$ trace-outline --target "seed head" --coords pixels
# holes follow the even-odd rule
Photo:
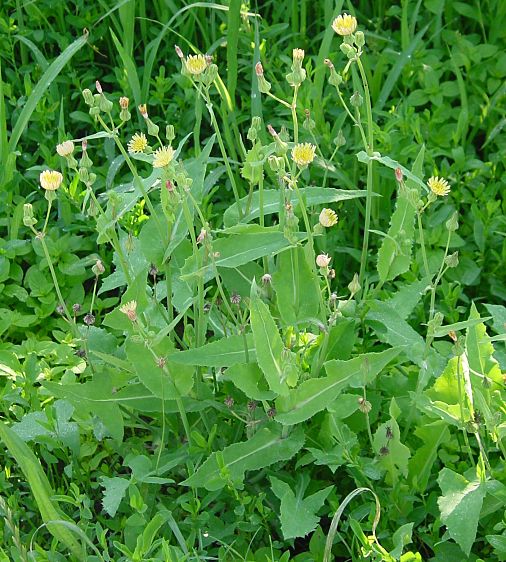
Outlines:
[[[58,305],[56,308],[56,312],[61,315],[65,314],[64,313],[64,309],[65,310],[63,306],[62,305]]]
[[[384,446],[380,448],[379,452],[380,456],[385,456],[389,454],[389,448],[386,446]]]
[[[332,27],[335,32],[339,35],[343,36],[347,36],[353,34],[357,27],[357,21],[355,17],[348,14],[342,14],[337,16],[332,23]]]
[[[60,186],[62,182],[63,178],[61,173],[57,171],[48,170],[44,170],[40,175],[39,180],[42,188],[48,191],[56,191]]]
[[[359,409],[362,413],[367,414],[371,411],[372,407],[371,403],[363,398],[363,397],[358,398]]]
[[[94,315],[90,313],[86,314],[83,320],[86,325],[90,326],[95,324],[95,320],[96,320]]]
[[[234,398],[230,396],[227,396],[224,400],[225,405],[229,408],[232,408],[234,405]]]
[[[79,303],[75,303],[74,305],[73,303],[72,309],[74,314],[78,314],[81,310],[81,305]]]
[[[273,418],[277,415],[277,411],[276,408],[272,407],[267,412],[267,417],[269,418]]]
[[[230,298],[230,300],[231,304],[238,305],[241,303],[241,297],[239,294],[235,293],[233,293]]]
[[[333,226],[337,224],[338,218],[334,210],[327,208],[323,208],[319,216],[319,223],[324,227],[328,228]]]

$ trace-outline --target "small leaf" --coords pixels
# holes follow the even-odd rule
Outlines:
[[[288,484],[272,476],[270,478],[274,494],[281,500],[280,513],[281,526],[283,535],[285,539],[304,537],[309,533],[314,531],[319,521],[319,517],[315,514],[323,505],[333,486],[329,486],[317,492],[310,496],[304,498],[304,493],[307,486],[309,477],[300,479],[296,495]]]
[[[118,477],[109,478],[104,476],[100,480],[103,487],[105,488],[102,500],[102,505],[107,514],[111,517],[115,516],[121,502],[130,484],[130,480]]]
[[[468,557],[475,541],[480,513],[485,493],[485,486],[478,480],[469,481],[463,476],[445,467],[439,474],[438,481],[443,495],[437,499],[442,521],[447,527],[449,534],[462,549]]]
[[[232,335],[190,350],[171,353],[166,357],[176,364],[216,367],[229,367],[238,364],[246,363],[248,361],[255,361],[256,357],[256,351],[252,335],[249,334],[245,337],[237,335]],[[249,356],[246,356],[245,349],[246,344]]]

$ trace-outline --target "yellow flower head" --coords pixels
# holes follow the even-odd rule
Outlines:
[[[169,146],[169,147],[162,146],[154,152],[154,156],[153,165],[154,168],[162,168],[170,164],[174,157],[175,152],[173,148]]]
[[[294,48],[296,49],[293,49],[293,60],[300,61],[302,61],[304,57],[305,53],[303,49],[298,48]]]
[[[299,167],[304,167],[308,165],[313,162],[315,155],[316,146],[309,143],[300,143],[296,144],[292,150],[292,158]]]
[[[336,17],[332,23],[332,27],[335,32],[339,35],[343,36],[347,36],[353,34],[357,27],[357,21],[355,17],[348,14],[343,14]]]
[[[148,145],[147,139],[144,133],[135,133],[130,140],[127,145],[129,152],[134,153],[141,153],[145,150]]]
[[[40,175],[40,184],[42,188],[48,191],[56,191],[60,186],[62,182],[63,178],[62,174],[60,172],[51,170],[44,170]]]
[[[189,73],[195,76],[202,74],[207,68],[207,62],[205,56],[201,54],[196,55],[188,55],[186,62],[186,66]]]
[[[338,223],[338,218],[334,210],[327,208],[323,208],[319,216],[319,221],[321,225],[328,228],[333,226]]]
[[[448,183],[444,178],[440,178],[432,176],[428,181],[427,184],[431,191],[437,196],[444,196],[448,195],[450,191],[450,187]]]
[[[68,140],[62,143],[57,145],[56,148],[57,153],[61,156],[64,157],[70,156],[73,153],[74,149],[74,144],[72,141]]]
[[[136,313],[137,303],[135,300],[133,300],[126,303],[120,307],[120,312],[121,312],[127,316],[132,322],[136,321],[137,317]]]

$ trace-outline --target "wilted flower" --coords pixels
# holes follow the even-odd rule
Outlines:
[[[207,232],[206,229],[202,228],[196,240],[198,244],[199,243],[202,243],[206,237],[207,236]]]
[[[74,144],[71,140],[67,140],[62,143],[57,145],[56,148],[57,153],[61,156],[64,157],[70,156],[73,153],[74,149]]]
[[[136,321],[137,317],[136,310],[137,306],[137,302],[134,300],[128,302],[121,306],[119,310],[129,318],[132,322]]]
[[[128,109],[129,105],[129,98],[127,97],[120,97],[119,102],[120,108],[123,109]]]
[[[338,223],[338,218],[334,210],[327,208],[323,208],[319,216],[319,223],[324,227],[331,227]]]
[[[140,104],[138,107],[139,111],[144,119],[147,119],[148,117],[147,107],[146,104]]]
[[[264,73],[263,67],[261,62],[257,62],[255,66],[256,75],[259,77],[261,77],[265,74]]]
[[[92,271],[97,277],[101,275],[105,272],[105,268],[102,261],[100,260],[96,260],[95,264],[92,267]]]
[[[357,21],[355,17],[348,14],[343,14],[336,17],[332,23],[332,27],[335,32],[339,35],[344,36],[350,35],[354,33],[357,27]]]
[[[89,313],[84,316],[83,321],[86,325],[90,326],[95,324],[95,320],[96,320],[94,315],[90,313]]]
[[[184,57],[184,55],[181,49],[178,45],[176,45],[174,46],[177,56],[181,59],[185,58]]]
[[[331,257],[327,254],[325,253],[321,253],[323,254],[319,254],[316,258],[316,263],[320,268],[324,268],[328,267],[331,261]]]
[[[145,150],[148,145],[147,137],[142,133],[135,133],[130,140],[127,145],[129,152],[134,153],[141,153]]]
[[[431,191],[437,196],[446,196],[450,191],[450,187],[446,179],[432,176],[428,181],[427,184]]]
[[[60,186],[63,180],[63,176],[60,172],[51,170],[44,170],[40,175],[39,181],[42,188],[48,191],[56,191]]]
[[[186,67],[189,73],[195,76],[201,75],[207,68],[208,64],[205,56],[201,54],[195,55],[188,55],[186,59]]]
[[[154,152],[153,168],[162,168],[170,164],[174,158],[175,150],[171,147],[165,147],[163,146],[159,148]]]
[[[402,168],[396,168],[395,171],[395,175],[396,179],[399,183],[403,181],[403,173],[401,169]]]
[[[296,144],[292,150],[292,158],[299,167],[304,167],[308,165],[313,162],[315,155],[316,146],[309,143],[300,143]]]
[[[269,274],[267,273],[263,275],[261,279],[263,284],[265,285],[269,285],[270,284],[272,280],[272,276]]]
[[[361,396],[358,400],[359,409],[362,413],[367,414],[371,411],[372,407],[371,403],[362,397]]]

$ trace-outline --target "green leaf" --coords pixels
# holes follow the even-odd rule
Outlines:
[[[489,320],[493,317],[490,316],[488,317],[482,317],[474,318],[459,322],[438,327],[434,332],[434,337],[443,337],[449,334],[450,332],[463,330],[468,328],[472,328]]]
[[[261,228],[254,225],[250,232],[243,232],[213,241],[213,252],[218,256],[214,259],[216,267],[234,268],[264,256],[271,256],[292,245],[278,229]],[[214,276],[214,269],[212,263],[196,270],[197,256],[193,255],[185,261],[180,279],[187,280],[197,275],[204,275],[207,280]],[[306,235],[300,234],[301,239]],[[199,250],[203,255],[203,249]]]
[[[241,488],[245,472],[251,470],[257,470],[269,466],[273,463],[289,459],[302,448],[304,441],[304,434],[302,429],[292,432],[287,438],[282,438],[279,428],[265,428],[257,431],[252,438],[244,442],[232,444],[219,453],[223,460],[224,468],[220,469],[218,461],[218,453],[214,453],[186,480],[182,484],[186,486],[197,487],[204,487],[210,491],[221,490],[226,484],[231,479],[236,485]]]
[[[324,364],[328,376],[320,378],[306,380],[295,389],[291,390],[287,396],[279,397],[276,401],[276,408],[278,412],[275,420],[286,425],[291,425],[299,423],[308,419],[331,404],[342,391],[349,386],[357,388],[362,385],[363,380],[372,381],[392,359],[398,356],[403,348],[392,348],[381,352],[364,354],[348,361],[332,360]]]
[[[375,433],[373,441],[373,447],[378,459],[378,465],[387,471],[386,482],[394,486],[398,482],[400,475],[407,476],[408,472],[408,461],[411,454],[409,448],[401,443],[399,427],[393,416],[389,421],[380,425]]]
[[[390,555],[397,559],[401,556],[404,546],[412,542],[412,534],[414,523],[411,522],[403,525],[397,529],[394,533],[392,537],[392,541],[394,545],[394,549],[390,551]]]
[[[270,400],[276,397],[276,393],[269,390],[265,379],[263,373],[256,363],[251,363],[247,364],[237,364],[228,368],[225,372],[225,376],[240,390],[251,400]]]
[[[303,477],[299,478],[297,487],[296,494],[292,491],[290,485],[275,477],[271,476],[270,478],[272,490],[281,502],[280,511],[281,529],[285,540],[300,537],[304,537],[309,533],[314,531],[319,521],[319,517],[315,514],[323,505],[333,486],[329,486],[309,496],[304,498],[305,491],[309,482],[309,475],[306,473]]]
[[[174,352],[167,355],[167,358],[174,363],[185,365],[189,365],[215,367],[230,367],[234,365],[245,363],[256,360],[256,351],[252,334],[247,334],[246,336],[232,335],[190,350]],[[247,344],[248,355],[246,357],[245,348]]]
[[[390,226],[379,250],[377,267],[380,279],[383,283],[394,279],[399,275],[409,270],[411,263],[411,256],[415,230],[414,225],[416,214],[416,209],[415,205],[420,195],[420,190],[416,183],[408,178],[405,184],[399,184],[395,211],[391,217]],[[413,167],[413,174],[421,177],[425,149],[422,145]]]
[[[364,197],[366,196],[366,190],[344,190],[331,188],[313,187],[307,187],[299,190],[308,207],[335,202]],[[240,200],[241,209],[248,208],[248,212],[244,215],[240,222],[237,203],[230,205],[225,212],[223,218],[225,227],[231,227],[241,222],[248,223],[260,216],[259,192],[255,191],[251,198],[251,202],[249,196],[245,197]],[[279,203],[279,190],[263,190],[264,204],[264,216],[280,212]],[[292,203],[295,211],[298,207],[299,203],[299,199],[294,199]],[[248,202],[250,202],[249,206],[247,207]]]
[[[257,362],[263,372],[270,389],[278,394],[287,394],[288,391],[286,366],[287,362],[285,349],[277,327],[271,315],[268,307],[262,301],[258,293],[256,283],[253,281],[251,290],[250,307],[250,321],[254,339],[257,356]]]
[[[86,44],[88,37],[87,31],[83,36],[79,38],[72,43],[54,60],[41,77],[36,85],[33,89],[21,112],[16,119],[16,124],[11,134],[8,145],[8,153],[14,153],[21,135],[26,129],[32,114],[40,100],[46,91],[72,57]],[[12,170],[7,170],[4,177],[3,186],[10,180]],[[6,166],[6,161],[2,163]]]
[[[415,453],[408,463],[408,477],[411,487],[419,492],[425,492],[432,472],[433,465],[437,458],[439,447],[448,440],[450,433],[448,426],[443,420],[438,420],[431,423],[425,423],[419,426],[415,429],[414,434],[423,441],[423,445],[418,447]]]
[[[292,326],[311,318],[317,318],[319,313],[319,300],[318,296],[320,289],[319,285],[307,261],[303,247],[297,247],[283,251],[279,256],[277,263],[277,270],[274,274],[272,280],[273,286],[276,293],[278,308],[281,318],[285,325]]]
[[[402,171],[404,176],[410,180],[415,184],[420,187],[426,192],[428,191],[428,187],[423,181],[422,179],[396,161],[387,156],[383,156],[378,152],[374,152],[372,156],[370,156],[364,151],[360,151],[356,156],[359,161],[367,164],[370,160],[377,161],[381,163],[387,167],[393,170],[398,168]]]
[[[101,486],[105,487],[102,502],[103,508],[110,517],[114,517],[121,502],[125,495],[130,484],[130,480],[119,477],[108,478],[103,475],[100,479]]]
[[[442,521],[446,526],[450,535],[461,548],[468,557],[476,537],[478,523],[485,492],[485,486],[478,479],[469,481],[463,476],[445,467],[439,474],[438,481],[443,495],[437,499]]]
[[[30,448],[23,442],[21,438],[4,423],[0,421],[0,439],[13,457],[27,480],[43,521],[52,535],[69,549],[77,560],[81,560],[82,549],[69,529],[63,525],[50,522],[61,521],[68,521],[65,515],[59,508],[56,502],[52,499],[55,494],[39,461]]]
[[[139,381],[157,397],[163,399],[176,399],[182,396],[188,395],[193,386],[193,375],[194,369],[190,366],[175,365],[168,357],[163,369],[157,365],[156,359],[153,355],[146,347],[142,341],[137,341],[137,337],[130,337],[126,343],[126,351],[129,362],[133,365]],[[153,348],[158,357],[163,357],[164,344],[167,342]]]

